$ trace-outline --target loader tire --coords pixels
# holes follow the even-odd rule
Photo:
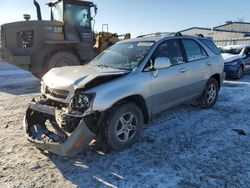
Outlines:
[[[47,71],[48,71],[52,69],[53,68],[67,66],[76,66],[81,64],[80,61],[77,56],[70,52],[65,51],[55,52],[52,56],[50,56],[47,61],[47,67],[46,65]]]

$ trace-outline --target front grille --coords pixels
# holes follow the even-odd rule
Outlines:
[[[47,86],[46,85],[45,92],[46,94],[52,96],[52,97],[62,99],[66,99],[69,94],[69,92],[65,90],[59,90],[50,88]]]

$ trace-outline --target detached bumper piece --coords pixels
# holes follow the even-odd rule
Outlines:
[[[37,102],[31,102],[26,112],[23,123],[24,128],[26,136],[31,143],[37,148],[42,150],[46,150],[53,153],[64,156],[72,156],[80,152],[85,148],[86,148],[95,135],[95,134],[91,132],[85,123],[83,118],[81,119],[79,124],[71,134],[65,133],[56,122],[55,118],[56,110],[54,107],[52,107],[40,104]]]

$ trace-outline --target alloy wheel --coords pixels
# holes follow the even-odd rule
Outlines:
[[[209,86],[207,90],[207,102],[208,104],[212,104],[216,98],[217,93],[216,86],[213,84],[209,85]]]
[[[116,125],[115,130],[116,138],[121,142],[126,142],[130,140],[135,136],[137,128],[138,122],[137,118],[132,112],[128,112],[128,113],[123,114],[118,121]]]

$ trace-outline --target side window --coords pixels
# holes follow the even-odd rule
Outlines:
[[[192,61],[202,59],[208,57],[207,53],[205,51],[196,41],[189,39],[184,39],[182,40],[184,48],[186,52],[187,58],[188,61]]]
[[[199,40],[203,43],[209,48],[217,55],[221,54],[220,53],[220,51],[217,47],[213,42],[212,40],[208,39],[201,39]]]
[[[89,8],[84,6],[77,5],[71,4],[66,4],[65,8],[64,19],[67,24],[76,26],[85,27],[90,27],[90,21],[89,12]]]
[[[182,54],[182,53],[179,42],[178,40],[169,40],[167,41],[162,43],[156,50],[153,56],[153,62],[156,58],[161,57],[165,57],[169,58],[172,65],[180,64],[184,62],[184,60]]]
[[[248,56],[250,55],[250,48],[248,47],[246,48],[244,53]]]

